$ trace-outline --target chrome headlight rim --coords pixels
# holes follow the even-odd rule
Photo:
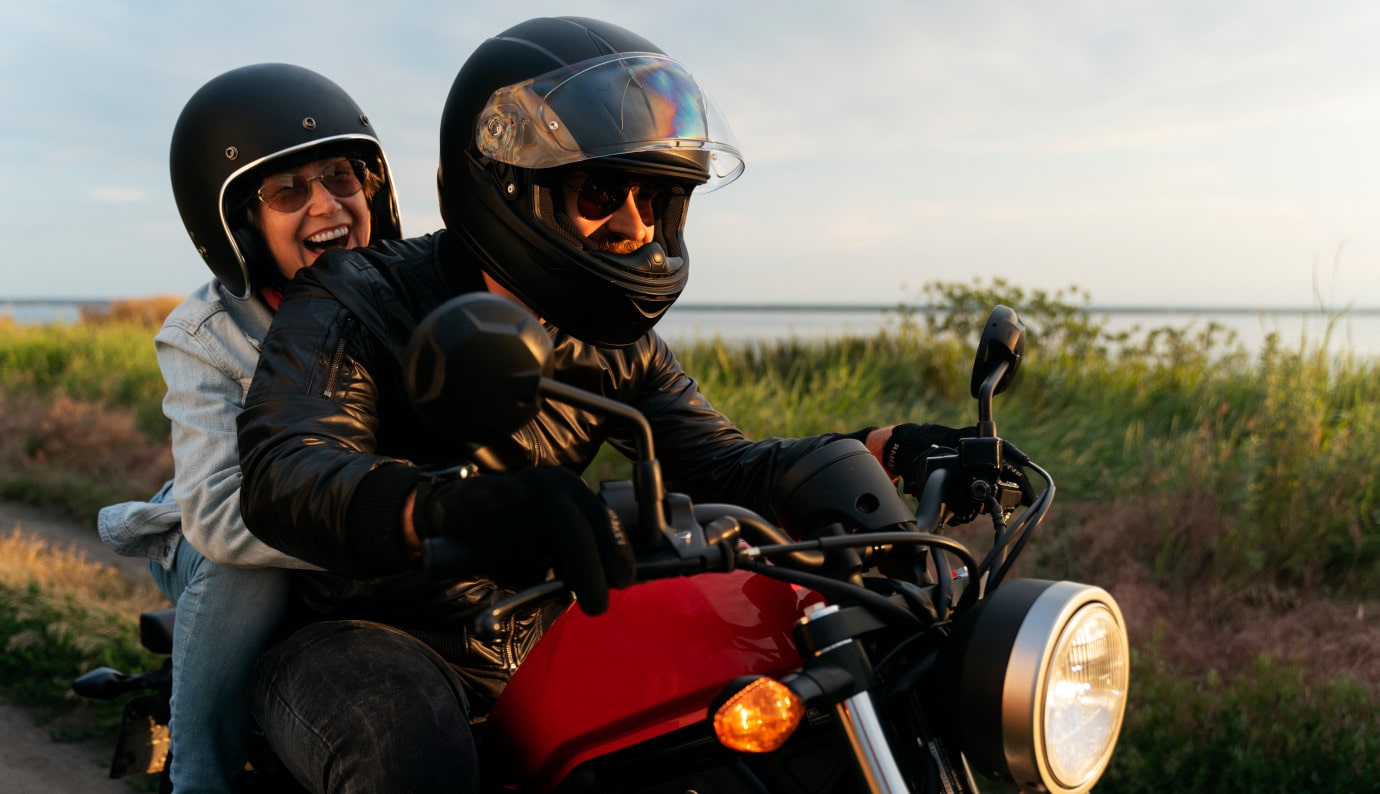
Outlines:
[[[1091,788],[1102,775],[1112,755],[1125,713],[1129,655],[1124,619],[1114,599],[1104,589],[1081,583],[1026,579],[1006,582],[979,604],[958,629],[958,699],[952,705],[960,716],[960,745],[976,771],[1032,789],[1060,794],[1081,794]],[[1111,711],[1103,748],[1081,775],[1072,775],[1051,757],[1046,728],[1046,703],[1055,651],[1070,628],[1091,617],[1101,618],[1111,629],[1120,675],[1119,701]]]

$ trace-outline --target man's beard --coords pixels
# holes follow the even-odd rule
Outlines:
[[[645,243],[624,238],[615,238],[606,226],[601,226],[586,238],[586,242],[591,249],[601,252],[619,255],[625,255],[630,254],[642,247]]]

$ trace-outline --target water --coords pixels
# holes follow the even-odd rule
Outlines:
[[[0,317],[8,317],[21,325],[30,325],[52,323],[72,323],[80,320],[82,307],[102,308],[108,305],[105,301],[92,300],[88,301],[62,300],[0,299]]]
[[[773,306],[745,307],[678,304],[670,310],[657,327],[659,332],[673,344],[718,338],[730,343],[759,343],[788,338],[813,340],[872,335],[898,322],[892,307]],[[1163,327],[1204,328],[1210,321],[1236,332],[1239,341],[1249,350],[1257,350],[1269,333],[1277,333],[1286,349],[1296,349],[1305,343],[1311,348],[1321,343],[1327,332],[1328,315],[1300,310],[1260,309],[1093,309],[1089,312],[1105,320],[1112,331]],[[1328,348],[1335,353],[1347,352],[1362,359],[1380,357],[1380,309],[1356,310],[1335,320],[1329,339]],[[0,299],[0,316],[9,316],[22,325],[78,321],[82,306],[102,308],[103,301],[26,300]]]
[[[1277,333],[1284,348],[1290,351],[1306,344],[1310,350],[1328,339],[1328,349],[1334,353],[1346,352],[1361,358],[1380,357],[1380,310],[1356,311],[1336,319],[1328,335],[1328,315],[1300,310],[1204,309],[1137,309],[1089,309],[1091,314],[1106,321],[1108,331],[1145,331],[1155,328],[1204,329],[1212,322],[1235,333],[1240,344],[1250,351],[1257,351],[1270,333]],[[678,306],[672,308],[656,328],[671,343],[720,338],[727,342],[767,342],[788,337],[817,339],[872,335],[883,329],[896,327],[897,315],[890,307],[776,307],[746,308]]]

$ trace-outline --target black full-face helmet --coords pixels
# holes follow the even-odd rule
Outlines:
[[[183,223],[206,265],[231,294],[242,299],[281,279],[260,234],[248,224],[247,207],[264,176],[337,154],[364,161],[371,174],[381,179],[370,200],[371,241],[400,237],[400,222],[393,182],[385,155],[369,120],[343,88],[311,70],[289,64],[269,63],[236,68],[207,82],[188,100],[175,126],[169,151],[172,188]]]
[[[472,251],[485,271],[539,315],[583,341],[606,346],[630,345],[650,329],[683,292],[690,267],[682,233],[692,189],[711,190],[735,179],[743,170],[743,159],[720,112],[688,70],[649,41],[618,26],[586,18],[564,17],[527,20],[482,43],[455,78],[443,112],[438,183],[441,211],[447,227]],[[670,185],[657,196],[653,241],[626,255],[592,248],[565,216],[558,169],[575,164],[590,170],[617,170]]]

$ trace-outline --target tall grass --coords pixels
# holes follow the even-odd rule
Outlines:
[[[28,394],[44,399],[64,396],[80,402],[134,411],[139,429],[149,436],[166,438],[169,426],[161,411],[161,400],[165,390],[158,368],[152,341],[158,325],[126,321],[85,322],[70,324],[20,325],[7,318],[0,318],[0,395]]]
[[[83,701],[70,692],[70,680],[77,675],[102,665],[133,673],[156,666],[156,661],[139,646],[134,618],[142,611],[167,605],[150,580],[131,583],[111,567],[92,563],[71,552],[52,548],[37,538],[15,531],[0,538],[0,665],[0,691],[8,701],[38,707],[40,719],[51,724],[56,734],[78,739],[92,734],[111,735],[118,724],[120,704]]]
[[[1060,487],[1054,513],[1021,561],[1021,575],[1066,577],[1108,586],[1124,604],[1134,647],[1132,706],[1114,764],[1101,790],[1375,790],[1380,695],[1380,369],[1377,362],[1327,354],[1329,339],[1303,340],[1292,347],[1275,338],[1249,352],[1219,326],[1110,331],[1086,311],[1087,296],[1076,288],[1048,294],[1003,282],[927,285],[883,333],[864,338],[735,345],[709,338],[676,351],[705,394],[751,436],[796,436],[911,420],[969,426],[976,418],[968,383],[976,335],[993,304],[1013,306],[1029,328],[1026,359],[1015,384],[996,400],[997,429],[1050,470]],[[88,517],[97,483],[116,479],[105,462],[143,460],[144,452],[166,448],[166,426],[158,415],[162,386],[153,363],[150,328],[117,321],[34,330],[0,323],[0,497],[65,502]],[[149,482],[123,481],[100,496],[141,497],[160,481],[156,453],[147,454]],[[626,477],[626,464],[602,454],[589,478]],[[62,470],[74,485],[54,491]]]
[[[99,506],[149,495],[172,473],[168,444],[169,424],[160,409],[164,388],[151,341],[158,324],[150,319],[134,319],[150,312],[119,305],[110,314],[89,316],[83,323],[24,326],[0,317],[0,499],[59,506],[80,520],[90,522]]]

